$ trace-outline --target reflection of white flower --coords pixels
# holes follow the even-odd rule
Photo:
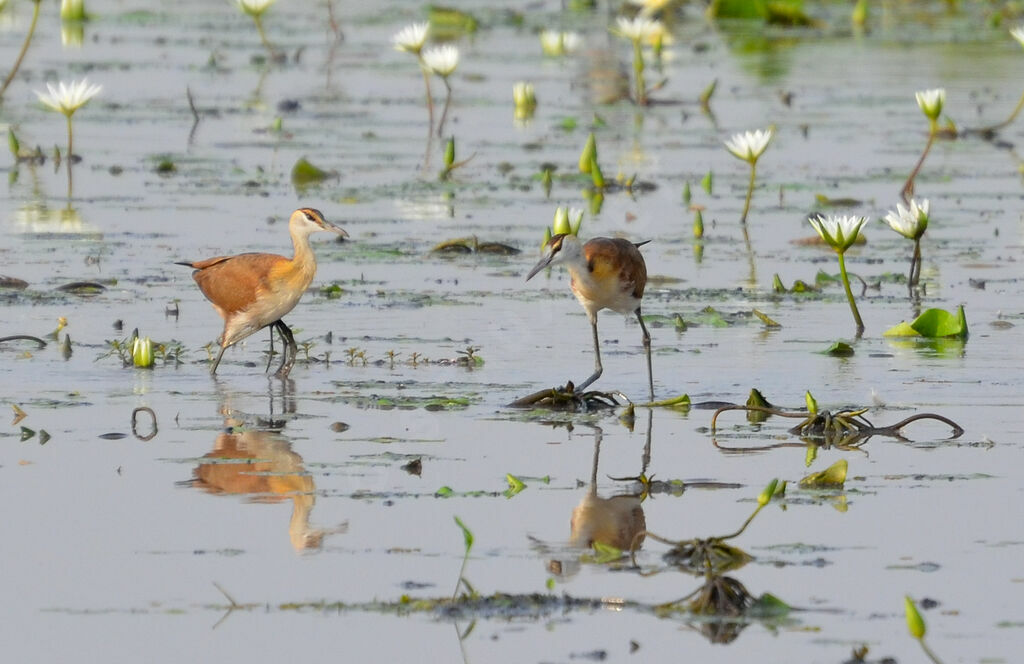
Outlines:
[[[514,84],[513,89],[513,97],[515,106],[517,111],[521,109],[526,110],[532,110],[536,105],[536,98],[533,84],[521,81]]]
[[[726,147],[735,157],[753,164],[763,153],[774,136],[774,129],[763,130],[749,131],[737,134],[725,142]]]
[[[248,15],[257,17],[262,15],[276,0],[236,0],[239,7],[242,11]]]
[[[922,111],[929,119],[933,121],[937,120],[942,110],[944,103],[946,94],[945,89],[940,88],[916,92],[916,96],[917,102]]]
[[[897,204],[897,209],[886,214],[884,221],[894,230],[908,239],[916,240],[922,236],[928,226],[929,218],[929,203],[926,198],[919,202],[915,199],[911,199],[909,208],[904,208],[902,204]]]
[[[67,84],[62,80],[56,88],[52,83],[47,83],[48,93],[36,91],[37,95],[42,103],[48,107],[67,116],[71,116],[76,111],[102,90],[102,86],[89,84],[86,77],[81,80]]]
[[[454,72],[458,64],[459,58],[459,52],[458,48],[452,45],[444,45],[446,46],[436,47],[423,51],[422,58],[425,65],[432,72],[446,78]]]
[[[867,221],[867,217],[829,215],[825,217],[819,215],[815,217],[809,217],[808,220],[825,242],[829,244],[836,252],[843,253],[856,241],[861,228]]]
[[[582,40],[578,33],[558,31],[545,30],[540,33],[540,38],[542,50],[545,55],[555,57],[569,54],[577,50]]]
[[[429,30],[429,22],[423,22],[414,24],[407,26],[393,36],[392,41],[397,50],[409,52],[415,54],[419,54],[423,47]]]
[[[1010,34],[1024,47],[1024,23],[1015,28],[1011,29]]]
[[[664,34],[664,28],[660,21],[653,20],[642,14],[639,14],[631,19],[624,17],[618,17],[615,32],[635,42],[650,42],[660,35]]]

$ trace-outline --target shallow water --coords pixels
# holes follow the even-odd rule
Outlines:
[[[955,17],[913,2],[875,13],[869,33],[853,35],[840,6],[820,9],[829,28],[792,30],[709,24],[691,7],[680,14],[655,98],[673,102],[645,108],[590,103],[585,66],[603,50],[627,66],[628,48],[606,33],[606,16],[532,9],[520,27],[486,3],[474,7],[483,28],[462,41],[449,127],[467,164],[446,184],[436,182],[443,146],[433,138],[428,168],[422,81],[411,56],[391,50],[390,35],[423,15],[416,5],[337,5],[345,40],[333,46],[324,7],[276,5],[266,17],[267,36],[291,58],[266,66],[252,23],[229,4],[190,2],[146,8],[96,0],[81,48],[61,47],[55,7],[45,6],[37,39],[0,112],[25,145],[64,146],[64,121],[34,101],[44,81],[89,75],[105,91],[75,116],[74,193],[68,201],[64,167],[3,164],[2,274],[29,282],[24,291],[0,290],[1,334],[46,335],[64,315],[74,354],[64,360],[57,345],[0,344],[3,400],[26,411],[26,419],[1,429],[0,494],[7,506],[1,629],[11,658],[53,662],[101,652],[109,661],[298,657],[345,652],[345,658],[550,661],[608,657],[686,655],[718,661],[845,661],[863,643],[874,659],[922,660],[902,620],[902,595],[932,599],[928,641],[945,661],[1013,661],[1022,644],[1019,591],[1022,402],[1020,310],[1024,196],[1017,151],[975,138],[937,143],[917,181],[917,193],[932,200],[933,220],[924,241],[923,308],[965,305],[972,336],[965,342],[931,343],[886,339],[881,332],[916,313],[903,285],[886,279],[857,298],[868,330],[858,340],[839,286],[810,297],[773,294],[772,275],[787,283],[837,271],[832,253],[793,242],[810,236],[814,194],[862,199],[868,243],[848,253],[849,268],[872,284],[907,271],[910,244],[880,224],[926,140],[913,91],[944,85],[949,115],[966,127],[999,121],[1019,95],[1020,49],[971,6]],[[779,405],[799,408],[808,389],[825,409],[870,405],[874,424],[890,424],[916,412],[942,413],[967,431],[954,441],[944,425],[914,424],[904,440],[875,438],[856,450],[823,449],[807,468],[804,446],[744,451],[798,441],[779,417],[754,427],[739,413],[724,413],[712,437],[709,409],[652,411],[649,464],[644,462],[648,412],[639,408],[632,433],[614,415],[539,415],[506,408],[516,397],[590,373],[593,359],[587,323],[559,270],[522,282],[557,203],[586,207],[578,180],[556,177],[549,199],[535,176],[546,161],[571,175],[594,114],[605,175],[635,174],[654,191],[608,194],[599,215],[587,214],[583,232],[654,240],[643,249],[651,279],[643,302],[653,336],[656,395],[742,403],[753,386]],[[772,476],[791,481],[786,500],[765,510],[735,543],[757,559],[734,574],[755,595],[770,592],[798,609],[781,621],[751,621],[726,648],[711,642],[713,628],[682,612],[659,618],[651,607],[690,594],[699,581],[663,565],[666,546],[648,539],[637,557],[647,576],[586,562],[569,543],[572,512],[587,496],[599,437],[598,496],[633,491],[629,476],[683,481],[685,492],[655,492],[640,503],[648,530],[675,539],[725,534],[741,524]],[[207,376],[206,350],[221,323],[177,261],[243,251],[287,251],[286,215],[299,205],[317,207],[353,236],[344,245],[314,235],[319,267],[314,286],[287,320],[316,361],[299,361],[287,383],[265,377],[266,331],[227,351],[216,381]],[[601,610],[551,603],[452,617],[433,611],[395,615],[401,597],[450,597],[464,552],[456,515],[476,536],[465,576],[479,592],[607,599]],[[600,318],[605,375],[595,386],[641,399],[647,389],[638,325],[606,311]],[[779,134],[761,160],[746,246],[738,224],[748,171],[720,146],[724,137],[770,123]],[[134,329],[185,348],[181,361],[146,370],[124,368],[107,346]],[[589,46],[569,59],[543,59],[534,31],[550,24],[582,31]],[[470,236],[517,246],[516,257],[430,254],[441,240]],[[851,467],[843,492],[800,491],[795,481],[844,457]],[[0,62],[12,62],[30,16],[21,2],[1,15]],[[513,122],[510,85],[521,78],[535,82],[540,107],[526,127]],[[297,195],[288,173],[302,156],[340,176]],[[699,261],[680,191],[687,180],[708,226]],[[131,411],[145,405],[156,413],[159,433],[148,442],[131,435]],[[693,324],[708,305],[725,314],[730,325],[695,324],[678,333],[668,321],[676,312]],[[97,280],[107,288],[93,297],[58,293],[58,285]],[[702,114],[695,98],[715,78],[714,118]],[[818,353],[840,338],[854,344],[853,358]],[[524,479],[527,490],[506,499],[506,473]],[[193,138],[186,86],[202,115]],[[456,360],[470,346],[484,363],[468,368]],[[770,330],[748,314],[755,307],[782,325]],[[999,135],[1011,145],[1023,137],[1019,123]],[[697,184],[710,169],[716,182],[709,196]],[[21,441],[22,425],[52,438]],[[165,157],[178,167],[170,176],[154,172]],[[344,289],[337,299],[320,294],[331,283]],[[401,468],[419,458],[420,476]],[[278,116],[285,134],[267,132]]]

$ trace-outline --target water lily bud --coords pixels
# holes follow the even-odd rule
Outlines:
[[[61,4],[60,15],[62,21],[83,21],[86,17],[84,6],[84,0],[62,0]]]
[[[696,212],[693,225],[693,234],[695,238],[702,238],[704,233],[704,225],[703,221],[702,212],[699,208]]]
[[[570,224],[568,214],[568,208],[559,205],[556,209],[553,226],[553,234],[571,234],[572,230]]]
[[[582,209],[572,208],[568,210],[568,214],[570,226],[570,234],[578,236],[583,219],[584,212]]]
[[[592,177],[593,186],[600,190],[605,188],[605,179],[596,158],[596,151],[592,156],[591,160],[590,171],[589,171]]]
[[[550,241],[552,237],[551,229],[546,227],[544,234],[544,238],[541,247],[542,251],[546,247]]]
[[[774,494],[779,479],[775,478],[762,490],[757,499],[759,505],[762,506],[766,505],[771,499]]]
[[[809,391],[805,391],[805,400],[807,407],[808,411],[812,414],[816,414],[818,410],[818,405],[815,398],[813,396]]]
[[[922,111],[929,120],[933,122],[937,121],[942,111],[945,99],[946,93],[945,89],[940,88],[916,92],[916,96],[917,102]]]
[[[552,187],[553,182],[552,171],[549,169],[545,169],[541,175],[541,182],[543,187],[545,191],[545,196],[550,196],[550,192]]]
[[[148,337],[136,337],[133,344],[132,353],[133,363],[135,367],[147,368],[152,366],[154,361],[153,355],[152,340]]]
[[[450,169],[455,161],[455,140],[453,136],[447,140],[445,150],[444,161],[446,169]]]
[[[914,602],[909,596],[905,596],[905,614],[908,630],[913,637],[919,640],[923,638],[926,632],[926,625]]]
[[[20,150],[20,143],[15,134],[13,130],[9,126],[8,133],[8,145],[11,153],[17,160]]]
[[[596,139],[592,131],[588,137],[578,162],[578,168],[581,173],[591,173],[591,164],[595,161],[597,156]]]
[[[869,13],[869,9],[867,0],[858,0],[851,15],[851,20],[854,25],[863,27],[866,24]]]
[[[711,171],[707,171],[709,172],[703,177],[701,181],[701,185],[704,190],[708,195],[712,194],[713,186],[713,176]]]
[[[532,116],[537,104],[533,84],[521,81],[514,84],[513,89],[513,98],[515,106],[515,119],[526,119]]]
[[[684,205],[689,205],[691,201],[691,192],[690,185],[689,181],[685,181],[682,194],[682,198]]]

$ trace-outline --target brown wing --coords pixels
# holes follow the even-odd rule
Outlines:
[[[607,279],[617,278],[622,285],[622,290],[630,293],[637,299],[642,298],[647,278],[646,266],[642,254],[632,242],[619,238],[608,238],[598,237],[587,241],[582,248],[592,277],[599,283]]]
[[[249,253],[228,257],[217,257],[191,264],[198,269],[192,275],[203,293],[223,314],[231,314],[245,309],[259,298],[260,294],[269,290],[268,275],[275,266],[290,262],[285,257],[271,254]]]

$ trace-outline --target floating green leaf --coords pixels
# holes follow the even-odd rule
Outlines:
[[[820,353],[837,357],[849,357],[854,355],[855,353],[854,349],[849,344],[840,341],[836,341],[823,351]]]
[[[780,328],[783,326],[762,312],[757,309],[753,309],[753,313],[764,323],[766,327],[773,328]]]
[[[817,472],[807,476],[800,481],[801,488],[840,488],[844,485],[848,469],[848,463],[846,459],[841,459],[823,471]]]
[[[600,564],[604,564],[617,561],[622,558],[623,552],[618,548],[608,544],[598,541],[593,541],[593,547],[595,555],[594,562]]]
[[[911,336],[917,336],[929,338],[944,338],[951,337],[966,338],[968,334],[968,328],[964,308],[961,304],[955,313],[940,309],[931,308],[925,311],[910,323],[902,322],[886,331],[883,335],[888,337]]]
[[[506,481],[508,482],[509,488],[503,493],[508,499],[518,494],[526,488],[526,484],[519,478],[511,474],[506,474]]]
[[[446,498],[451,497],[454,493],[453,489],[447,486],[443,486],[434,493],[436,497]]]
[[[293,167],[291,174],[292,185],[299,188],[314,184],[319,183],[330,177],[330,173],[314,165],[304,157],[298,160]]]
[[[765,20],[769,17],[765,0],[712,0],[707,10],[707,15],[712,18],[727,19],[758,19]]]
[[[762,618],[777,618],[785,616],[791,611],[791,607],[786,603],[777,597],[769,593],[764,593],[754,601],[749,610],[750,614]]]
[[[684,394],[675,397],[650,403],[650,407],[664,407],[680,409],[689,409],[691,404],[691,400],[688,395]]]

